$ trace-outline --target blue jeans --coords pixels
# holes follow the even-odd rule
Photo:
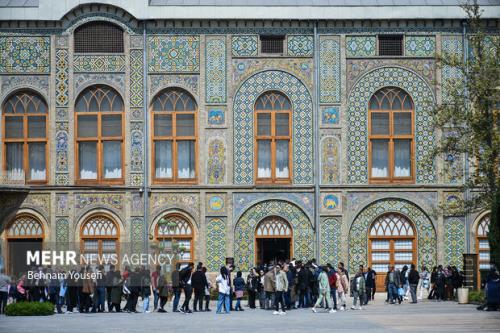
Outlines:
[[[97,295],[95,296],[94,305],[92,309],[92,311],[104,311],[105,307],[105,297],[106,291],[105,287],[97,287],[95,291],[95,292]]]
[[[229,313],[230,311],[230,295],[228,294],[219,293],[218,297],[217,308],[217,313],[221,313],[222,308],[223,304],[225,307],[226,313]]]
[[[145,312],[149,310],[150,296],[144,296],[143,299],[143,312]]]
[[[337,310],[337,290],[336,288],[332,288],[330,291],[331,297],[333,301],[333,309]]]
[[[154,291],[153,289],[154,302],[153,300],[154,306],[154,310],[156,310],[158,308],[159,294],[158,290],[156,288]]]
[[[180,298],[181,292],[181,288],[178,287],[174,287],[173,290],[174,295],[173,304],[173,311],[177,311],[178,306]]]
[[[395,302],[395,301],[398,297],[398,291],[396,285],[393,283],[389,283],[388,286],[388,298],[389,302]]]

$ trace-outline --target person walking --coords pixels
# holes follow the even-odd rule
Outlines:
[[[155,269],[156,270],[151,273],[151,286],[153,293],[153,311],[157,311],[158,307],[159,297],[159,290],[158,283],[161,276],[161,267],[160,265],[156,265]]]
[[[149,269],[144,269],[146,268],[142,267],[141,274],[141,296],[143,300],[143,313],[150,313],[149,309],[151,290],[151,280],[150,273]]]
[[[286,310],[284,302],[284,294],[288,289],[288,280],[285,273],[281,271],[281,266],[277,264],[274,268],[275,276],[275,284],[276,288],[275,297],[275,310],[272,314],[278,315],[282,315],[286,314]],[[279,306],[281,303],[281,310],[279,310]]]
[[[436,276],[436,295],[437,301],[444,301],[446,296],[445,293],[446,276],[444,271],[442,265],[439,265],[437,269]]]
[[[106,291],[105,284],[106,286],[106,281],[104,273],[104,267],[105,266],[101,265],[96,269],[95,289],[93,297],[93,304],[92,311],[93,313],[98,312],[104,312],[105,306],[105,295]]]
[[[242,272],[238,270],[236,278],[233,281],[234,290],[235,292],[235,296],[237,300],[234,310],[237,311],[244,311],[244,310],[241,305],[241,299],[243,298],[245,286],[245,282],[243,278],[242,277]]]
[[[210,311],[211,311],[210,307],[211,291],[212,286],[210,281],[207,278],[207,283],[205,289],[204,296],[205,294],[205,311],[209,312]],[[206,276],[207,268],[203,266],[202,271],[204,275],[205,273],[205,278]]]
[[[111,287],[110,298],[111,305],[112,306],[108,307],[108,312],[112,312],[112,311],[114,307],[115,312],[121,312],[121,304],[123,289],[124,279],[121,274],[119,270],[115,271],[113,268],[111,279],[111,283],[112,289]]]
[[[426,267],[427,266],[422,266],[422,270],[420,273],[420,282],[419,295],[417,299],[418,300],[422,300],[423,298],[423,291],[426,290],[428,295],[429,295],[430,281],[430,274]]]
[[[158,278],[158,289],[159,305],[158,312],[161,313],[165,313],[167,312],[164,308],[168,300],[169,290],[168,282],[167,273],[165,273]],[[175,297],[174,300],[175,302]]]
[[[340,306],[340,311],[345,311],[347,306],[346,301],[347,295],[349,292],[349,282],[346,275],[344,271],[339,268],[337,271],[338,278],[337,281],[337,290]]]
[[[398,295],[398,288],[400,287],[401,283],[401,277],[399,273],[395,270],[395,266],[390,266],[390,269],[386,276],[385,281],[385,285],[388,292],[388,303],[391,304],[395,304],[396,299],[398,299],[399,303],[401,303],[399,298]]]
[[[366,291],[365,286],[365,279],[363,273],[363,266],[360,266],[360,267],[354,278],[352,279],[350,288],[353,299],[353,304],[351,308],[353,310],[362,310],[362,308],[363,296]],[[357,309],[356,307],[358,300],[359,302],[359,306]]]
[[[318,286],[319,296],[316,302],[312,308],[312,312],[317,313],[316,307],[321,306],[325,303],[326,309],[328,311],[331,313],[337,312],[330,306],[330,284],[328,274],[328,268],[325,266],[323,266],[320,273],[318,277]]]
[[[337,286],[339,282],[338,280],[338,276],[337,272],[333,269],[332,265],[328,263],[326,267],[327,267],[327,273],[329,281],[330,291],[330,295],[333,301],[333,308],[332,308],[336,313],[337,307]]]
[[[230,301],[229,296],[230,290],[228,272],[227,268],[223,265],[220,270],[220,274],[217,276],[216,281],[218,289],[218,299],[216,313],[221,315],[223,306],[225,309],[225,313],[228,314],[230,313]]]
[[[193,312],[203,311],[203,302],[205,294],[205,289],[207,285],[207,279],[205,275],[202,270],[204,265],[200,262],[197,266],[196,271],[193,273],[191,278],[195,296],[193,303]]]
[[[408,266],[406,265],[404,265],[402,270],[401,273],[401,282],[403,290],[403,300],[407,300],[408,299],[409,289],[408,275],[409,273]]]
[[[173,292],[173,312],[181,312],[178,310],[178,306],[180,299],[181,290],[180,279],[180,265],[181,264],[177,263],[174,270],[172,271],[171,276],[171,280]]]
[[[106,274],[106,300],[108,308],[108,312],[111,312],[112,307],[111,296],[113,285],[113,280],[115,273],[115,266],[110,264],[108,272]]]
[[[7,304],[9,289],[10,283],[11,285],[11,281],[10,277],[3,272],[3,268],[1,268],[0,271],[0,314],[4,314],[5,312],[5,308]]]
[[[193,289],[192,286],[192,272],[194,267],[194,263],[190,263],[180,271],[179,276],[180,285],[184,291],[184,296],[185,298],[180,310],[180,312],[188,314],[193,312],[189,309],[189,305],[191,298]]]
[[[365,277],[366,287],[366,291],[365,296],[364,305],[367,305],[369,301],[373,299],[372,297],[372,293],[375,288],[375,278],[376,274],[374,270],[371,269],[371,267],[368,267],[364,275]]]
[[[417,290],[417,286],[420,279],[420,277],[419,273],[416,269],[415,265],[411,263],[410,273],[409,271],[408,280],[410,288],[410,292],[412,301],[411,303],[417,303],[417,294],[416,296]]]
[[[250,309],[255,309],[256,307],[256,298],[259,292],[259,289],[260,279],[256,272],[255,268],[252,268],[248,276],[247,277],[247,282],[246,286],[248,294],[248,304]]]

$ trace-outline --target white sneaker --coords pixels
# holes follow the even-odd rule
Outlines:
[[[151,311],[147,310],[143,313],[151,313],[149,312]]]
[[[357,309],[359,310],[363,310],[361,306]]]
[[[345,307],[343,305],[340,309],[340,311],[345,311]]]
[[[274,315],[278,315],[281,314],[277,311],[274,311],[273,314]]]
[[[338,312],[334,309],[332,309],[328,312],[331,313],[335,313]]]
[[[351,310],[356,310],[356,308],[357,307],[353,306],[352,305]]]
[[[314,307],[310,309],[313,311],[311,312],[317,313],[316,309]]]
[[[279,314],[282,315],[286,315],[287,313],[282,311],[281,310]]]

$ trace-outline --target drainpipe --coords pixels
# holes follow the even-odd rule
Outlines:
[[[314,81],[313,92],[314,96],[313,115],[313,134],[314,168],[314,227],[316,239],[316,257],[318,262],[320,262],[320,236],[319,232],[320,218],[320,188],[319,184],[320,178],[319,148],[320,144],[319,121],[318,119],[319,111],[319,46],[318,25],[318,21],[314,21]]]
[[[148,106],[147,68],[147,52],[146,21],[143,21],[143,120],[144,118],[143,127],[143,186],[142,190],[143,194],[143,218],[144,222],[143,229],[143,249],[144,253],[148,254],[149,222],[148,214],[149,208],[149,191],[148,187],[149,179],[149,149],[148,142],[149,144],[148,136],[149,138],[148,129]]]
[[[463,21],[462,24],[463,30],[462,28],[463,52],[463,60],[465,64],[468,60],[468,50],[467,27],[467,21]],[[470,234],[471,226],[469,225],[470,219],[470,214],[468,210],[465,213],[465,218],[466,242],[466,253],[470,253]],[[467,180],[469,176],[469,158],[467,150],[464,157],[465,158],[464,173],[464,179]],[[464,197],[465,201],[468,201],[470,197],[470,189],[466,188],[464,193]],[[465,93],[465,103],[467,103],[467,99],[468,95],[467,86],[464,87]],[[466,84],[467,82],[467,77],[463,77]],[[466,112],[468,112],[468,108],[466,108]]]

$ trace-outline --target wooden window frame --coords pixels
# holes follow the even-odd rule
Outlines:
[[[118,261],[115,266],[119,267],[120,240],[120,231],[119,224],[115,220],[115,219],[105,214],[95,214],[85,219],[80,228],[80,254],[84,255],[88,252],[85,251],[85,242],[93,240],[98,242],[98,247],[97,251],[99,260],[103,257],[102,247],[103,241],[108,240],[115,240],[116,247],[114,252],[117,256]],[[111,221],[115,225],[116,229],[116,235],[100,235],[94,236],[84,235],[83,231],[87,223],[91,221],[96,218],[104,218]],[[98,264],[103,264],[100,260]]]
[[[387,87],[379,90],[373,94],[369,101],[368,108],[368,161],[369,183],[374,184],[386,184],[390,183],[395,184],[406,184],[415,183],[415,111],[415,107],[410,95],[405,91],[399,88]],[[399,109],[392,109],[392,101],[389,101],[390,105],[390,109],[372,109],[370,103],[374,95],[380,91],[387,88],[390,89],[397,89],[405,93],[410,100],[413,109],[409,110],[403,108]],[[388,177],[372,177],[372,144],[374,140],[388,140]],[[394,173],[395,157],[394,150],[394,140],[410,140],[410,177],[395,177]],[[411,113],[411,135],[398,135],[394,134],[394,113]],[[389,135],[372,134],[371,122],[372,114],[375,113],[383,113],[388,114],[389,122]],[[403,101],[401,101],[401,105],[404,106]]]
[[[75,141],[74,151],[75,157],[75,183],[82,185],[120,185],[124,184],[125,174],[124,150],[125,116],[124,110],[125,106],[122,96],[114,89],[108,86],[97,85],[95,86],[91,86],[81,92],[75,102],[75,108],[80,97],[89,89],[100,89],[104,87],[113,91],[122,100],[122,111],[74,111],[74,117]],[[96,142],[96,155],[97,179],[80,179],[79,154],[79,142]],[[121,156],[121,178],[104,178],[103,148],[104,144],[107,141],[120,142]],[[110,115],[120,115],[121,119],[121,136],[109,137],[104,137],[101,135],[102,129],[102,117]],[[78,117],[82,115],[95,116],[97,117],[97,137],[79,137],[78,126]]]
[[[292,163],[293,146],[292,137],[292,109],[284,110],[277,110],[273,108],[272,110],[261,110],[257,109],[256,103],[254,107],[254,170],[255,180],[256,184],[291,184],[292,180],[292,172],[293,168]],[[259,140],[271,140],[271,178],[258,178],[258,144]],[[288,160],[289,176],[286,178],[276,178],[276,140],[288,140],[289,145]],[[271,136],[262,135],[258,135],[258,114],[270,114],[271,118],[270,128],[271,126]],[[275,135],[276,129],[276,114],[288,114],[288,136],[279,136]],[[286,95],[278,91],[269,91],[260,95],[257,99],[257,101],[265,95],[272,94],[276,94],[281,95],[288,100],[288,103],[292,106],[291,102]]]
[[[2,105],[2,131],[3,153],[3,170],[5,174],[7,171],[7,145],[10,143],[23,143],[23,164],[24,180],[27,184],[36,185],[40,185],[47,184],[49,180],[49,161],[48,128],[49,108],[44,98],[39,94],[30,90],[22,90],[14,93],[9,96]],[[5,105],[9,100],[9,99],[18,94],[26,94],[37,95],[45,105],[47,112],[45,113],[28,113],[25,109],[23,113],[5,113]],[[45,180],[33,180],[29,179],[29,143],[45,143]],[[33,116],[40,117],[45,117],[45,138],[28,138],[28,119]],[[23,138],[6,138],[6,119],[9,117],[23,117]]]
[[[491,248],[489,244],[489,241],[488,234],[484,235],[484,234],[479,235],[479,228],[481,225],[484,219],[488,218],[488,226],[490,225],[491,219],[490,215],[488,214],[482,216],[477,224],[475,232],[476,238],[476,246],[477,262],[478,290],[479,288],[480,290],[482,281],[481,280],[481,263],[486,263],[490,264],[491,260],[486,261],[482,261],[480,258],[480,254],[483,253],[489,253],[491,257]],[[480,240],[484,240],[488,241],[488,249],[481,249],[480,246]]]
[[[254,250],[255,248],[254,264],[257,265],[259,264],[260,252],[258,244],[259,239],[290,239],[290,259],[293,258],[294,245],[293,243],[294,235],[294,231],[292,225],[285,219],[281,217],[277,216],[268,216],[261,220],[256,226],[254,232]],[[257,232],[261,224],[265,223],[269,219],[279,219],[288,224],[290,231],[290,235],[258,235]]]
[[[190,260],[179,260],[175,261],[181,265],[186,264],[194,262],[194,249],[195,241],[194,243],[195,235],[195,230],[192,223],[187,218],[180,214],[172,214],[168,214],[163,217],[167,219],[171,217],[175,217],[183,220],[188,223],[191,229],[191,235],[169,235],[167,236],[159,235],[158,230],[159,232],[159,224],[156,224],[155,229],[155,234],[154,236],[156,241],[161,242],[165,240],[169,240],[173,243],[174,240],[190,240]]]
[[[165,90],[161,91],[152,101],[150,108],[151,117],[150,121],[151,135],[151,154],[152,158],[151,169],[153,184],[198,184],[198,161],[198,121],[197,117],[198,111],[198,104],[193,96],[186,90],[179,88],[167,88],[166,91],[180,91],[192,99],[195,106],[195,110],[180,111],[182,110],[164,111],[154,111],[154,102],[163,94],[167,93]],[[195,178],[178,178],[178,141],[194,141],[195,157]],[[160,178],[156,177],[156,141],[172,141],[172,178]],[[194,136],[177,136],[177,115],[194,115]],[[171,115],[172,119],[172,136],[156,136],[155,131],[155,115],[159,115]],[[174,107],[177,103],[173,103]]]

